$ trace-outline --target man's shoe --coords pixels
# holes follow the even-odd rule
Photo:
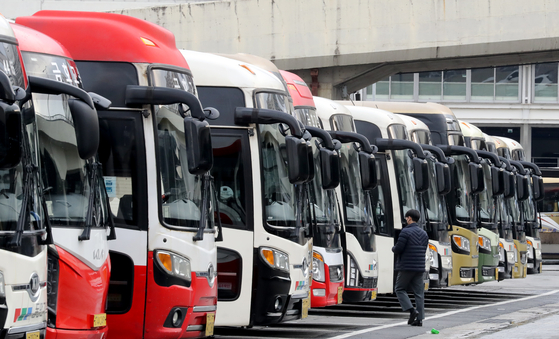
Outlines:
[[[410,311],[410,316],[408,322],[409,326],[410,325],[415,321],[419,313],[416,309],[412,309],[412,311]]]
[[[412,326],[417,326],[422,327],[422,321],[417,319],[410,324]]]

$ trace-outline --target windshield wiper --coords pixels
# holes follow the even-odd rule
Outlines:
[[[208,210],[209,206],[209,199],[211,199],[211,194],[210,194],[212,178],[209,173],[204,173],[203,178],[202,198],[201,215],[199,221],[199,225],[197,233],[193,238],[193,241],[198,241],[203,240],[204,235],[204,231],[207,225],[209,216]]]
[[[30,198],[32,194],[33,190],[33,175],[37,170],[37,166],[30,164],[24,164],[23,195],[22,202],[21,211],[18,218],[16,229],[14,235],[8,244],[8,246],[13,247],[17,247],[21,246],[21,242],[24,229],[25,225],[29,222],[29,211],[31,211],[30,204]],[[26,156],[25,159],[29,160]]]

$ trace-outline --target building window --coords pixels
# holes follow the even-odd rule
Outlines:
[[[534,102],[557,102],[558,92],[557,81],[558,67],[558,63],[544,63],[535,65],[534,90]]]
[[[389,91],[390,77],[387,77],[376,83],[376,87],[375,100],[384,99],[388,99],[389,97]]]
[[[477,69],[471,69],[471,101],[492,101],[494,97],[495,73],[495,68],[479,68]]]
[[[400,73],[390,77],[390,99],[399,100],[412,100],[414,92],[414,73],[406,73],[404,74]]]
[[[418,99],[421,101],[425,101],[434,100],[439,101],[441,98],[441,94],[442,88],[441,84],[442,80],[442,74],[441,70],[436,72],[419,72],[419,90]]]
[[[443,100],[462,101],[466,101],[466,82],[467,78],[465,69],[461,70],[450,70],[442,72],[444,76],[443,81]]]
[[[495,70],[496,77],[495,92],[495,101],[515,101],[519,99],[519,73],[520,71],[519,66],[506,66],[504,67],[496,67]]]

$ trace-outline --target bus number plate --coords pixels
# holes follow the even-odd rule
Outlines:
[[[337,291],[338,291],[337,294],[337,303],[340,304],[343,302],[343,286],[338,286]]]
[[[377,291],[375,290],[374,289],[371,293],[371,300],[375,300],[377,297]]]
[[[26,339],[40,339],[40,331],[36,331],[32,332],[27,332],[26,335]]]
[[[207,313],[206,316],[206,321],[205,336],[213,336],[214,332],[215,314],[216,313]]]
[[[478,270],[477,268],[473,269],[475,270],[475,278],[474,282],[478,282],[479,281],[478,274]]]
[[[308,298],[302,300],[302,316],[301,318],[303,319],[308,317],[308,311],[310,307],[310,299]]]
[[[104,314],[97,314],[93,316],[93,327],[101,327],[106,326],[106,313],[102,313]]]
[[[497,266],[495,269],[495,280],[498,280],[499,278],[499,269]]]

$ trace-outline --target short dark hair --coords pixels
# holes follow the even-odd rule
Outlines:
[[[414,209],[410,209],[405,213],[405,217],[411,217],[412,221],[416,222],[419,221],[420,217],[420,213],[419,211]]]

